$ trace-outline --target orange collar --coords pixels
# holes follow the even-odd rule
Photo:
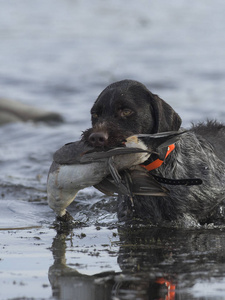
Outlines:
[[[147,165],[140,165],[149,171],[151,171],[155,169],[156,169],[162,165],[164,161],[159,159],[156,159],[156,160]],[[168,146],[168,148],[165,158],[166,159],[169,154],[175,149],[175,145],[173,144],[172,144]]]

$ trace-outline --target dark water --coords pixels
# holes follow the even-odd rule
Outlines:
[[[15,100],[62,114],[65,123],[54,125],[28,123],[8,124],[0,127],[0,216],[0,283],[0,299],[96,299],[165,299],[225,299],[224,229],[211,227],[192,230],[184,230],[164,228],[117,228],[114,198],[108,198],[91,188],[81,191],[69,210],[75,218],[86,225],[60,235],[53,229],[54,214],[48,207],[46,201],[46,179],[53,152],[65,143],[78,139],[82,131],[90,126],[89,110],[96,97],[106,85],[117,80],[128,78],[141,81],[170,104],[182,117],[184,126],[190,126],[191,122],[201,121],[207,118],[215,118],[223,122],[225,114],[225,21],[225,3],[219,0],[211,1],[207,0],[193,1],[182,0],[162,1],[133,0],[127,1],[31,0],[0,0],[0,97]]]

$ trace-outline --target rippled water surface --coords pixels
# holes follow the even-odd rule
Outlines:
[[[0,127],[0,210],[1,214],[0,223],[0,299],[144,299],[225,299],[225,237],[223,228],[204,228],[192,230],[185,230],[158,228],[131,228],[117,227],[116,200],[105,196],[90,187],[80,192],[76,200],[70,207],[70,212],[79,223],[74,229],[63,233],[57,233],[53,226],[55,215],[46,204],[46,180],[53,153],[64,144],[78,139],[82,131],[90,126],[89,110],[98,95],[109,83],[126,78],[141,81],[170,104],[182,117],[184,126],[190,126],[191,122],[201,121],[207,118],[215,118],[223,122],[225,114],[225,3],[219,0],[211,1],[164,0],[153,1],[49,0],[6,0],[0,0],[0,98],[17,100],[36,107],[61,113],[64,123],[55,124],[35,123],[30,122],[6,124]]]

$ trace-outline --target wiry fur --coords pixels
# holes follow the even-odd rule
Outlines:
[[[208,143],[205,139],[197,135],[191,130],[187,133],[176,143],[176,148],[169,156],[161,167],[151,172],[162,177],[175,179],[188,178],[201,178],[203,182],[201,186],[175,186],[165,185],[171,191],[168,197],[136,197],[135,206],[134,210],[131,209],[128,198],[124,197],[119,197],[119,205],[118,214],[120,220],[128,220],[134,217],[149,220],[154,223],[161,223],[165,221],[176,221],[183,222],[192,220],[195,224],[199,223],[202,224],[214,222],[214,223],[223,222],[223,202],[225,198],[224,192],[225,188],[225,166],[224,162],[220,160],[214,151],[213,146]]]
[[[210,223],[210,222],[219,223],[224,221],[223,206],[225,197],[224,193],[225,189],[225,159],[224,155],[225,141],[225,126],[216,122],[209,121],[205,124],[201,123],[193,127],[180,137],[174,150],[165,161],[163,165],[150,173],[163,177],[174,179],[197,178],[201,178],[203,182],[202,185],[194,186],[166,186],[170,191],[169,196],[165,197],[136,196],[134,199],[134,205],[133,207],[128,196],[118,196],[118,216],[120,221],[130,221],[137,218],[154,223],[162,223],[168,221],[199,224]],[[117,145],[122,140],[132,134],[143,133],[153,133],[174,130],[179,130],[181,124],[181,120],[177,113],[164,101],[157,96],[153,94],[143,85],[135,81],[125,80],[111,85],[104,90],[100,95],[93,106],[92,111],[92,120],[93,128],[84,134],[84,138],[88,140],[88,135],[94,132],[98,132],[99,128],[108,134],[109,137],[104,144]],[[132,109],[132,113],[129,117],[122,118],[119,112],[125,108]]]

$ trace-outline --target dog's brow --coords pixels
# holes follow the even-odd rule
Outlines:
[[[134,106],[131,100],[127,98],[124,94],[120,94],[122,95],[115,95],[110,99],[109,106],[112,108],[132,108]]]

